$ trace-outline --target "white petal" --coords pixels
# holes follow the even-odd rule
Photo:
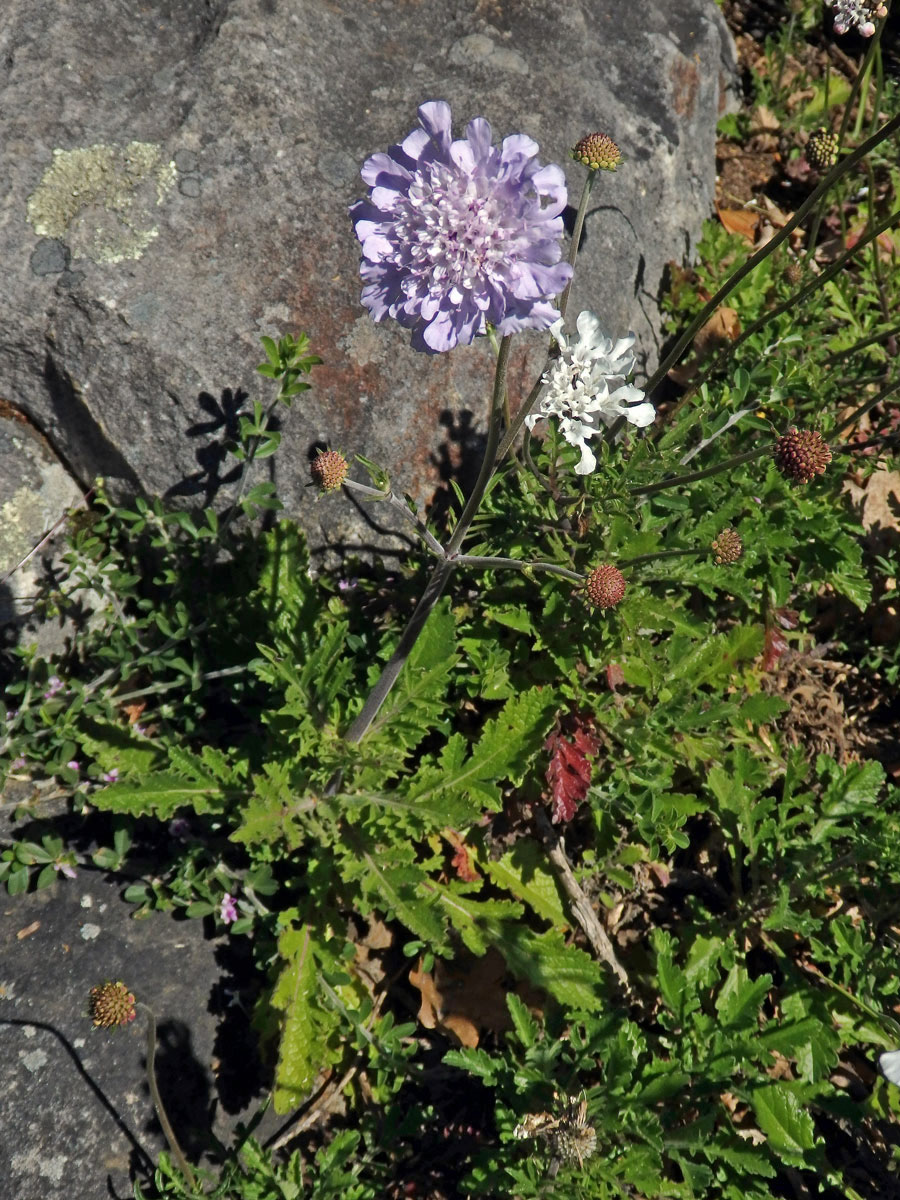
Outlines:
[[[625,411],[625,415],[628,422],[639,428],[645,427],[649,425],[654,421],[656,413],[653,404],[649,402],[628,407]]]
[[[882,1053],[879,1058],[879,1067],[883,1075],[896,1086],[900,1087],[900,1050],[895,1050]]]

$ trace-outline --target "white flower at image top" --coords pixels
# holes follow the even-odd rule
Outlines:
[[[563,332],[563,320],[558,320],[549,328],[560,349],[560,356],[543,376],[548,389],[541,401],[539,411],[525,419],[530,430],[539,419],[554,416],[564,439],[581,450],[581,459],[574,469],[577,474],[589,474],[596,468],[596,457],[587,442],[605,426],[611,426],[621,417],[637,427],[645,427],[654,421],[655,410],[641,389],[624,381],[634,370],[635,359],[631,349],[635,340],[634,333],[614,341],[602,331],[597,315],[584,309],[576,320],[577,340],[568,340]]]

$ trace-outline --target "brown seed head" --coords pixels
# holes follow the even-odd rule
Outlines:
[[[119,981],[114,983],[108,982],[103,985],[92,988],[90,994],[90,1015],[95,1026],[108,1028],[125,1025],[134,1020],[136,1015],[136,997]]]
[[[801,431],[793,427],[777,439],[774,450],[774,460],[779,470],[785,477],[800,483],[808,483],[818,475],[823,474],[832,457],[830,450],[819,432],[808,430]]]
[[[831,131],[823,128],[815,131],[810,135],[805,148],[805,156],[810,166],[819,171],[829,170],[837,162],[839,145],[837,135]]]
[[[323,491],[328,492],[336,490],[341,487],[348,474],[349,466],[343,455],[336,451],[328,450],[319,453],[311,465],[311,474],[314,482],[318,484]]]
[[[727,528],[718,534],[711,544],[715,557],[715,564],[731,564],[739,559],[743,551],[742,538],[733,528]]]
[[[603,609],[618,605],[624,597],[626,589],[625,579],[621,572],[614,566],[607,564],[598,567],[591,571],[585,583],[585,591],[588,601],[595,607]]]
[[[802,281],[804,272],[801,264],[795,260],[791,260],[784,269],[784,277],[787,283],[792,287],[797,285]]]
[[[591,170],[605,170],[614,171],[622,160],[618,146],[606,134],[595,132],[581,139],[572,150],[572,155],[575,160]]]

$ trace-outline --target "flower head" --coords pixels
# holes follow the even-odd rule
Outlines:
[[[805,148],[805,156],[810,166],[819,171],[828,170],[836,164],[838,156],[839,143],[837,135],[832,131],[824,128],[811,132]]]
[[[588,474],[596,468],[596,457],[586,442],[600,431],[600,422],[609,427],[621,416],[637,427],[649,426],[655,416],[653,405],[644,400],[644,392],[624,380],[634,369],[635,360],[631,348],[635,340],[633,333],[615,342],[604,334],[594,313],[584,310],[577,319],[578,340],[570,342],[562,332],[563,321],[556,321],[550,329],[560,348],[560,356],[543,377],[548,389],[543,398],[538,412],[526,418],[529,429],[542,417],[556,416],[561,434],[570,444],[580,448],[582,457],[575,469],[576,474]]]
[[[805,484],[824,472],[832,457],[831,451],[818,431],[802,430],[793,427],[777,439],[774,450],[774,457],[776,465],[784,477]]]
[[[714,555],[714,560],[717,565],[734,563],[741,557],[743,550],[742,540],[737,531],[729,527],[720,532],[711,544]]]
[[[362,302],[377,322],[389,316],[411,330],[413,348],[434,353],[472,342],[491,322],[503,336],[525,328],[547,329],[559,315],[552,302],[571,277],[572,267],[561,261],[562,213],[567,197],[562,169],[553,163],[542,167],[537,160],[538,144],[522,133],[505,138],[500,147],[493,146],[491,126],[483,117],[469,122],[464,139],[451,140],[451,110],[446,101],[429,101],[418,108],[420,127],[386,153],[375,154],[364,163],[360,174],[370,190],[367,199],[352,204],[350,212],[362,247]]]
[[[237,920],[238,914],[235,898],[227,893],[222,897],[220,908],[220,919],[225,924],[230,924]]]
[[[609,564],[604,564],[591,571],[585,582],[585,594],[591,605],[602,609],[617,606],[624,597],[626,589],[626,581],[621,572],[615,567]]]
[[[887,6],[878,0],[825,0],[826,6],[835,8],[834,25],[834,32],[839,35],[845,34],[856,25],[861,37],[871,37],[875,31],[874,18],[882,18],[887,16]]]
[[[118,781],[119,772],[117,767],[113,767],[110,771],[106,772],[101,775],[101,781],[108,783],[114,783]]]
[[[134,1020],[136,1015],[136,998],[120,980],[114,983],[108,982],[103,985],[92,988],[90,994],[90,1013],[94,1026],[107,1027],[123,1026]]]
[[[334,491],[341,487],[349,472],[349,465],[343,455],[336,451],[327,450],[319,452],[311,464],[310,470],[313,480],[325,492]]]
[[[610,137],[600,132],[595,132],[581,139],[576,145],[571,152],[574,159],[591,170],[595,171],[600,169],[614,171],[622,160],[620,150]]]

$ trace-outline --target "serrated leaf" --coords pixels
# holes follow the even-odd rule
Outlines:
[[[772,977],[766,973],[755,980],[749,980],[746,968],[736,963],[731,969],[716,999],[716,1008],[723,1023],[729,1026],[756,1024],[762,1002],[772,986]]]
[[[189,807],[199,814],[216,811],[221,804],[222,796],[218,785],[195,783],[168,772],[161,772],[147,776],[139,783],[122,782],[113,784],[94,793],[91,797],[91,804],[100,810],[126,813],[133,816],[153,815],[163,821],[167,820],[180,808]]]
[[[323,1060],[318,1040],[317,1022],[311,1007],[317,980],[311,932],[307,926],[300,930],[286,929],[279,938],[279,953],[284,965],[271,996],[271,1006],[281,1014],[279,1050],[274,1091],[274,1108],[279,1113],[286,1113],[297,1107],[306,1097]]]
[[[579,948],[566,944],[561,934],[554,930],[539,935],[518,925],[506,930],[503,940],[498,942],[497,946],[514,972],[552,995],[568,1009],[577,1008],[594,1012],[601,1007],[606,989],[602,973],[604,968]]]
[[[532,839],[524,838],[516,842],[513,849],[497,861],[478,857],[478,866],[487,873],[496,885],[508,891],[529,905],[536,914],[560,929],[570,925],[564,907],[562,895],[556,878],[546,866],[546,855],[540,845]]]
[[[809,1164],[810,1154],[816,1144],[814,1126],[810,1114],[803,1109],[798,1098],[790,1088],[783,1084],[774,1084],[755,1089],[751,1094],[751,1102],[759,1127],[766,1136],[770,1149],[785,1161],[794,1164]]]

